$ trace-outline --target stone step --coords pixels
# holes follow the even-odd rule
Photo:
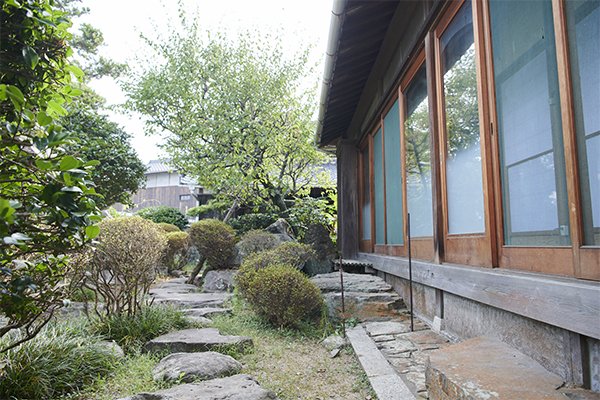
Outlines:
[[[549,372],[536,362],[512,347],[493,337],[485,336],[472,339],[431,352],[425,371],[430,400],[489,400],[555,400],[575,399],[584,400],[598,399],[598,394],[578,389],[562,388],[564,381],[558,376]]]
[[[201,352],[213,350],[217,350],[224,347],[232,346],[241,352],[247,348],[253,346],[252,338],[242,336],[227,336],[221,335],[220,331],[216,328],[202,328],[200,329],[188,329],[172,332],[158,337],[151,340],[144,345],[142,351],[146,353],[161,352],[175,353],[182,352]]]

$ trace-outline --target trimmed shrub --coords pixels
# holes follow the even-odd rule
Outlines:
[[[205,262],[209,265],[204,271],[205,275],[209,270],[218,269],[226,269],[229,265],[229,259],[231,258],[236,241],[235,233],[232,227],[221,221],[214,219],[204,219],[191,225],[189,229],[190,239],[192,243],[198,250],[202,257],[186,283],[193,283]]]
[[[109,339],[114,341],[121,346],[126,354],[134,354],[140,351],[143,345],[150,340],[172,331],[197,327],[197,324],[188,319],[182,311],[171,305],[154,305],[152,306],[144,305],[136,315],[113,315],[103,320],[98,320],[93,323],[93,331],[97,334],[104,335]]]
[[[90,384],[96,379],[111,372],[117,364],[115,354],[102,337],[85,332],[72,326],[72,322],[62,322],[55,325],[45,327],[34,339],[9,350],[0,356],[0,361],[3,365],[0,383],[0,398],[39,399],[48,399],[74,391]]]
[[[134,214],[143,218],[150,220],[156,223],[168,223],[177,226],[180,230],[184,230],[188,224],[188,218],[178,209],[166,206],[156,206],[144,208]]]
[[[276,222],[279,217],[277,214],[263,213],[257,213],[253,214],[248,214],[242,215],[228,221],[228,224],[236,230],[238,236],[241,236],[248,232],[252,230],[263,230],[275,222]]]
[[[296,270],[300,270],[308,260],[314,257],[314,252],[309,245],[292,242],[286,242],[274,249],[252,254],[245,258],[236,276],[237,289],[242,295],[246,295],[250,284],[259,270],[279,265],[285,265]]]
[[[165,264],[169,272],[175,269],[178,265],[187,264],[187,252],[190,244],[189,233],[179,231],[170,232],[166,233],[167,247],[164,258]]]
[[[222,269],[228,267],[228,262],[232,254],[236,240],[234,230],[228,225],[216,219],[205,219],[191,225],[189,231],[191,242],[195,245],[202,256],[206,258],[206,261],[212,269]]]
[[[321,308],[323,300],[320,295],[320,289],[305,275],[295,268],[282,264],[278,264],[256,271],[248,285],[245,297],[252,308],[262,317],[272,323],[282,327],[291,327],[304,318]]]
[[[252,254],[276,248],[280,245],[280,241],[274,234],[261,230],[251,230],[244,235],[238,244],[241,256],[244,258]]]
[[[168,233],[173,232],[180,232],[181,230],[175,225],[169,223],[163,222],[157,224],[163,230]]]
[[[100,233],[98,237],[99,245],[93,249],[89,249],[75,257],[76,267],[79,275],[84,277],[84,285],[89,289],[96,291],[105,301],[104,313],[96,310],[101,319],[105,315],[135,314],[145,302],[145,297],[156,276],[156,268],[162,258],[167,247],[167,241],[165,233],[155,223],[136,216],[127,218],[115,218],[105,219],[99,223]]]

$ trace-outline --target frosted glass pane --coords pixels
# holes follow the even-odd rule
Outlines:
[[[471,3],[466,1],[440,39],[440,43],[444,70],[444,87],[447,141],[446,169],[449,234],[477,233],[485,230],[479,123],[475,51],[474,44]]]
[[[383,125],[384,123],[385,159],[385,180],[386,200],[387,244],[403,245],[403,232],[403,214],[402,181],[400,136],[399,105],[399,101],[397,100],[384,118]]]
[[[508,168],[508,187],[511,209],[510,219],[512,232],[544,231],[558,229],[559,225],[557,213],[557,197],[554,172],[554,162],[552,152],[531,160]]]
[[[556,54],[551,2],[508,2],[500,0],[490,0],[490,6],[496,98],[498,121],[498,138],[500,145],[500,155],[505,244],[529,246],[540,245],[570,245],[568,204]]]
[[[600,95],[600,2],[593,0],[584,1],[580,0],[566,2],[567,23],[568,29],[576,131],[577,135],[584,231],[584,243],[588,245],[600,245]]]
[[[383,150],[381,129],[379,129],[373,139],[374,161],[374,173],[375,207],[375,244],[385,244],[385,225],[384,202],[384,187],[383,164]]]
[[[407,211],[411,217],[411,237],[432,236],[433,232],[431,179],[431,157],[426,72],[425,63],[419,70],[407,88],[404,94],[406,111],[405,130],[406,172],[407,176]]]
[[[363,150],[362,157],[362,239],[367,240],[371,239],[371,225],[370,182],[369,148],[367,147]]]

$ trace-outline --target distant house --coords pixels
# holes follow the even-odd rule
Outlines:
[[[140,189],[136,194],[132,195],[132,202],[136,205],[132,208],[125,211],[133,213],[143,208],[154,206],[167,206],[176,208],[185,213],[188,209],[205,203],[211,198],[211,194],[206,192],[191,179],[171,168],[169,165],[158,160],[151,160],[147,166],[147,170],[145,174],[147,179],[145,189]],[[122,204],[117,204],[114,208],[118,211],[124,211]]]
[[[463,340],[490,334],[512,345],[564,379],[600,392],[600,4],[599,0],[565,1],[443,0],[400,1],[335,0],[334,4],[316,140],[319,146],[336,152],[338,159],[338,244],[344,258],[367,262],[407,300],[410,286],[414,293],[414,308],[423,319]],[[409,274],[409,253],[412,257],[412,274]]]

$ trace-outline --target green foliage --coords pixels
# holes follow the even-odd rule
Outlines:
[[[105,336],[111,340],[115,340],[123,349],[128,354],[134,354],[139,352],[144,344],[154,338],[172,331],[191,328],[199,327],[185,316],[182,311],[170,305],[154,305],[142,307],[139,312],[134,315],[114,315],[102,320],[98,320],[93,323],[93,331],[98,334]]]
[[[106,115],[100,114],[88,107],[81,104],[74,107],[69,107],[70,113],[59,120],[65,131],[79,140],[69,146],[69,151],[73,154],[78,154],[85,160],[96,160],[100,162],[90,173],[90,178],[97,189],[96,191],[104,197],[97,199],[98,205],[102,210],[116,203],[131,205],[131,195],[144,185],[146,179],[145,175],[146,167],[130,143],[131,135],[127,133],[115,123],[110,121]]]
[[[258,270],[249,283],[244,296],[255,311],[270,322],[281,327],[290,327],[294,325],[301,319],[310,315],[316,310],[320,310],[323,301],[320,295],[320,289],[310,279],[295,268],[281,263]]]
[[[102,336],[91,334],[69,323],[64,322],[45,327],[35,338],[6,352],[0,357],[0,361],[3,365],[0,382],[0,398],[36,399],[47,399],[71,392],[90,384],[98,378],[111,372],[117,365],[114,351],[103,340]],[[2,342],[3,347],[8,347],[8,341],[5,337]]]
[[[274,249],[252,254],[245,258],[235,278],[237,284],[236,289],[244,296],[247,294],[252,281],[262,269],[282,265],[299,270],[302,268],[307,261],[314,257],[315,254],[309,245],[302,244],[294,242],[286,242]]]
[[[334,189],[328,193],[328,197],[317,198],[307,197],[297,198],[293,206],[289,208],[287,221],[289,222],[299,239],[303,239],[305,233],[309,226],[314,224],[326,226],[334,236],[335,234],[335,228],[337,220],[337,196]]]
[[[235,234],[232,228],[221,221],[213,219],[206,219],[192,224],[189,229],[190,241],[195,245],[202,256],[207,262],[211,269],[220,269],[228,267],[228,262],[232,254],[234,246],[236,242]]]
[[[200,219],[204,218],[210,214],[216,213],[220,215],[223,211],[228,209],[229,205],[221,201],[216,200],[214,199],[210,199],[207,204],[202,205],[195,207],[189,208],[186,213],[186,215],[194,217],[199,217]]]
[[[181,232],[181,231],[178,227],[174,225],[169,223],[162,222],[157,225],[163,230],[168,233],[173,232]]]
[[[186,216],[178,209],[172,207],[164,206],[156,206],[152,207],[147,207],[140,210],[134,214],[137,215],[145,219],[147,219],[157,223],[165,222],[177,226],[180,230],[184,230],[188,224],[188,220]]]
[[[243,236],[239,243],[239,247],[240,255],[244,258],[252,254],[276,248],[280,245],[280,241],[274,234],[261,230],[251,230]]]
[[[99,223],[100,233],[98,237],[99,245],[80,253],[74,261],[77,267],[78,275],[83,277],[85,287],[95,291],[104,298],[105,306],[102,312],[96,309],[97,314],[102,318],[108,318],[124,314],[131,316],[140,311],[145,301],[145,297],[156,276],[155,268],[162,258],[167,247],[167,240],[163,231],[154,222],[136,216],[119,218],[108,218]]]
[[[187,263],[186,257],[190,242],[189,235],[188,233],[179,231],[174,231],[166,233],[167,247],[164,258],[167,269],[169,271],[176,269],[177,265],[181,265],[182,262]]]
[[[239,236],[240,236],[251,230],[261,230],[266,228],[273,223],[276,222],[279,217],[277,214],[269,213],[254,213],[252,214],[246,214],[239,216],[234,219],[230,219],[227,223],[234,228]]]
[[[314,184],[329,185],[327,174],[319,173],[317,165],[326,157],[312,144],[315,87],[306,87],[306,79],[314,77],[315,84],[319,80],[309,64],[309,49],[290,56],[285,55],[276,35],[262,35],[258,33],[242,33],[231,39],[220,33],[207,34],[204,41],[198,27],[198,17],[188,17],[181,9],[181,22],[170,36],[154,40],[146,38],[149,48],[146,58],[138,60],[142,72],[132,71],[123,87],[128,97],[126,107],[147,116],[146,131],[150,134],[159,134],[166,139],[164,148],[174,167],[196,180],[201,186],[210,190],[217,198],[228,200],[228,204],[263,205],[280,210],[286,210],[284,198],[298,194],[306,194]]]
[[[98,233],[98,228],[92,223],[101,219],[95,201],[97,197],[87,174],[95,162],[85,163],[82,159],[65,153],[65,146],[74,144],[74,139],[54,123],[56,117],[65,114],[65,107],[79,91],[69,86],[73,75],[80,79],[83,74],[79,68],[68,64],[67,58],[72,52],[66,44],[70,37],[67,29],[72,23],[47,0],[34,0],[26,2],[5,1],[0,4],[0,58],[2,65],[0,73],[0,309],[9,322],[0,329],[0,338],[13,328],[25,328],[24,340],[33,337],[49,319],[53,309],[61,305],[73,286],[60,285],[69,274],[70,265],[64,255],[90,242]]]

